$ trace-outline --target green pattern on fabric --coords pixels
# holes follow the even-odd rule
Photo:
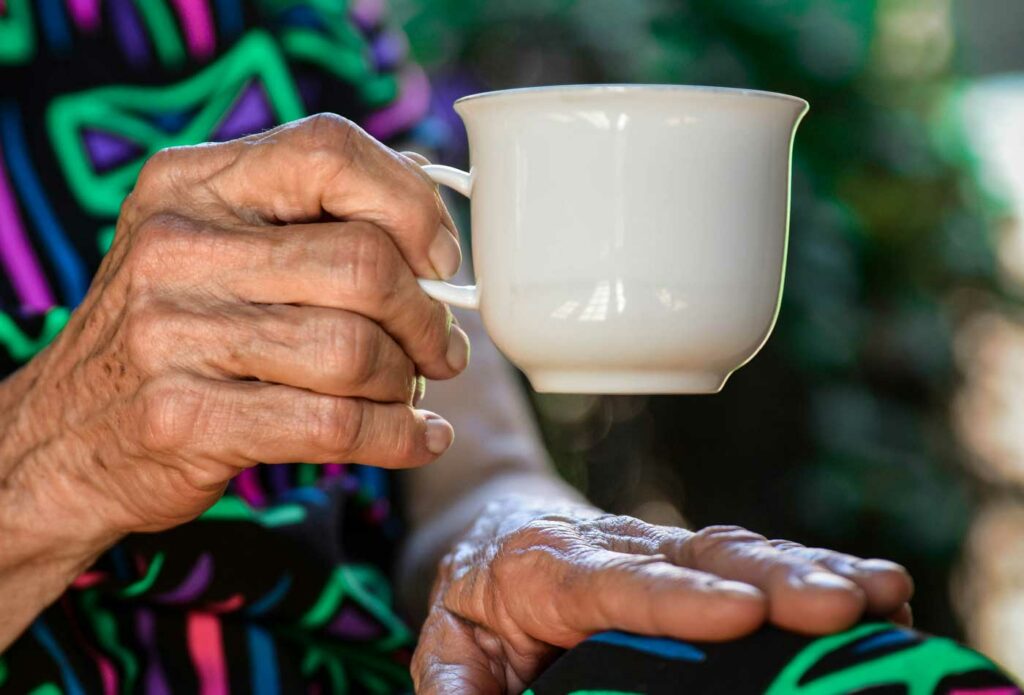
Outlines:
[[[55,684],[50,682],[47,682],[30,691],[30,695],[63,695],[63,690]]]
[[[149,566],[145,575],[137,581],[129,585],[120,591],[121,595],[125,597],[135,597],[144,593],[150,589],[157,579],[165,561],[165,556],[163,552],[155,554]]]
[[[119,638],[117,621],[112,613],[99,605],[100,595],[95,588],[81,592],[80,605],[85,613],[100,646],[105,652],[116,660],[120,667],[119,673],[123,674],[122,693],[134,693],[139,670],[139,666],[136,657],[131,650],[122,643]]]
[[[299,464],[297,468],[297,478],[296,483],[298,487],[309,487],[314,485],[317,481],[319,473],[319,467],[314,464],[307,464]]]
[[[135,4],[140,12],[156,47],[156,51],[164,67],[179,67],[185,62],[186,56],[185,48],[179,35],[176,23],[170,8],[166,5],[165,0],[135,0]]]
[[[11,356],[15,361],[22,362],[26,361],[46,347],[63,328],[69,319],[71,312],[67,308],[57,307],[48,311],[45,317],[42,331],[37,338],[32,338],[26,335],[9,315],[0,311],[0,344],[4,345]]]
[[[353,23],[346,2],[335,0],[263,0],[262,5],[273,15],[280,15],[297,6],[306,6],[315,9],[321,28],[317,30],[301,27],[291,27],[281,32],[281,43],[288,58],[311,63],[353,86],[367,105],[373,108],[384,107],[398,96],[398,81],[391,73],[379,74],[373,64],[371,48],[365,36]]]
[[[302,666],[302,674],[308,678],[317,673],[321,668],[327,672],[332,684],[331,692],[343,694],[349,692],[349,682],[346,670],[341,660],[325,650],[314,647],[310,647],[306,653]]]
[[[314,675],[322,666],[330,676],[343,684],[336,692],[345,692],[353,680],[365,686],[360,692],[368,691],[374,695],[393,695],[398,692],[410,692],[412,688],[411,676],[408,667],[396,660],[392,652],[378,649],[374,644],[352,644],[318,637],[313,633],[302,630],[286,630],[289,639],[302,647],[304,653],[302,671],[305,676]],[[411,640],[403,646],[412,646]]]
[[[98,233],[97,238],[97,247],[100,253],[104,255],[108,252],[112,245],[115,237],[116,229],[116,225],[111,225],[101,229]]]
[[[140,157],[130,164],[101,173],[94,170],[81,134],[84,128],[115,132],[143,148],[147,156],[165,147],[196,144],[210,140],[245,88],[256,80],[261,84],[277,119],[288,122],[306,115],[298,91],[277,45],[266,31],[252,31],[220,59],[192,77],[176,84],[160,87],[110,86],[55,98],[47,111],[47,126],[57,155],[75,197],[86,210],[100,216],[115,218],[126,195],[133,187],[146,157]],[[185,113],[197,108],[196,114],[179,132],[168,133],[147,119],[147,115],[171,112]]]
[[[356,50],[341,49],[328,37],[314,31],[303,29],[293,29],[282,33],[282,46],[289,57],[314,63],[336,75],[340,79],[352,83],[359,91],[361,97],[370,107],[381,107],[392,101],[398,94],[398,82],[392,74],[376,74],[365,45]]]
[[[994,664],[986,658],[947,639],[933,638],[898,652],[882,655],[863,663],[818,678],[804,685],[798,685],[802,676],[826,654],[865,636],[892,629],[888,624],[874,623],[814,641],[789,662],[766,691],[766,695],[831,695],[868,689],[894,683],[906,685],[909,695],[931,695],[940,681],[946,676],[978,669],[996,670]]]
[[[371,565],[353,564],[336,567],[317,599],[300,620],[300,625],[306,629],[315,629],[323,626],[335,615],[344,600],[354,601],[360,608],[373,616],[386,631],[385,635],[371,644],[375,650],[385,651],[410,643],[413,635],[408,628],[396,615],[378,593],[370,588],[385,583],[386,579],[381,572]]]
[[[383,651],[391,650],[411,641],[413,636],[409,629],[402,620],[398,618],[391,608],[390,599],[390,589],[385,576],[374,565],[345,565],[339,568],[348,583],[349,594],[364,609],[377,619],[388,632],[384,637],[374,643],[374,647]]]
[[[5,660],[0,654],[0,686],[3,686],[8,676],[8,671]]]
[[[0,17],[0,64],[7,63],[21,63],[27,61],[34,55],[36,48],[35,30],[33,25],[30,0],[7,0],[6,14]]]
[[[305,519],[307,515],[305,507],[296,503],[281,504],[262,510],[255,509],[244,500],[236,495],[225,495],[199,517],[204,521],[254,521],[266,527],[277,527],[299,523]]]

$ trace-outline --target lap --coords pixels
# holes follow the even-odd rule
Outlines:
[[[542,675],[531,689],[533,695],[634,695],[676,695],[686,693],[742,695],[748,693],[826,695],[857,693],[864,695],[1009,695],[1022,692],[991,661],[956,642],[885,623],[865,623],[839,634],[815,638],[797,635],[768,627],[738,641],[717,644],[688,643],[662,638],[647,638],[619,632],[600,633],[565,654]]]

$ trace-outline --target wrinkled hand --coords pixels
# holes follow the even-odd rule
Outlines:
[[[5,517],[8,529],[20,529],[17,515],[37,502],[52,515],[52,527],[67,536],[159,530],[190,520],[214,503],[234,474],[257,463],[350,461],[386,467],[420,466],[432,460],[452,443],[452,427],[439,416],[413,408],[420,377],[448,379],[465,368],[469,342],[444,306],[424,295],[415,277],[447,277],[456,271],[461,258],[452,223],[435,189],[412,159],[390,151],[345,119],[324,114],[237,141],[165,150],[148,160],[121,211],[115,241],[88,294],[54,344],[16,378],[30,385],[18,403],[17,426],[2,435],[5,459],[17,462],[0,480],[22,492]],[[25,512],[25,527],[38,522]]]
[[[594,632],[611,629],[690,640],[718,641],[741,637],[767,621],[797,632],[819,634],[845,629],[867,612],[909,624],[912,581],[902,566],[883,560],[863,560],[844,554],[766,538],[738,527],[714,526],[697,532],[651,525],[630,517],[600,515],[588,509],[570,509],[555,515],[517,509],[514,502],[491,506],[468,536],[442,561],[429,612],[412,665],[417,694],[492,695],[521,692],[563,648],[570,648]]]

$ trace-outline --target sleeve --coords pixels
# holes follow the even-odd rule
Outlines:
[[[60,331],[66,323],[70,315],[70,310],[66,307],[53,307],[42,314],[24,317],[11,312],[0,311],[0,344],[3,348],[0,358],[0,378],[4,378],[12,373],[45,347]]]

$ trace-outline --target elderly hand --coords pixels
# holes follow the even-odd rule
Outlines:
[[[127,532],[164,529],[192,519],[216,501],[233,475],[255,463],[351,461],[385,467],[416,467],[435,459],[452,442],[452,427],[439,416],[413,408],[420,375],[434,379],[452,378],[467,365],[469,342],[446,308],[421,292],[415,278],[453,275],[462,259],[451,221],[435,189],[411,159],[388,150],[345,119],[323,114],[234,142],[164,150],[149,160],[121,211],[115,241],[87,296],[55,343],[11,380],[13,409],[0,420],[0,483],[19,492],[1,501],[4,532],[52,533],[53,544],[94,541],[100,546]]]
[[[412,667],[418,694],[492,695],[521,692],[563,648],[570,648],[591,634],[610,629],[689,640],[719,641],[736,638],[754,630],[767,619],[778,626],[803,633],[818,634],[845,629],[866,612],[906,623],[910,620],[911,579],[903,568],[889,561],[861,559],[825,549],[806,548],[794,543],[768,539],[737,527],[714,526],[697,532],[651,525],[630,517],[601,515],[586,507],[569,508],[556,514],[545,514],[513,501],[491,505],[465,539],[443,560]]]

